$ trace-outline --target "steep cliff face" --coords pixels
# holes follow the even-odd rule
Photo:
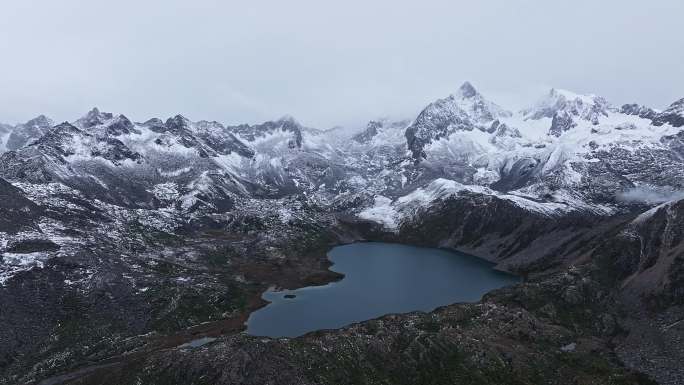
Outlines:
[[[510,201],[493,196],[480,194],[468,194],[464,196],[451,196],[420,210],[410,219],[402,223],[399,231],[400,237],[408,242],[453,248],[481,256],[500,263],[500,267],[522,273],[531,270],[538,270],[569,262],[570,258],[579,254],[583,242],[605,218],[588,212],[580,211],[564,215],[557,215],[529,210]],[[540,266],[548,262],[550,266]]]
[[[635,259],[633,274],[626,279],[624,286],[625,290],[638,292],[642,298],[661,309],[676,305],[684,305],[684,200],[680,200],[663,204],[646,212],[636,219],[631,227],[640,243],[640,250],[638,264]]]

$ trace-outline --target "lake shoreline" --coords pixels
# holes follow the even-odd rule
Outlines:
[[[285,337],[295,337],[314,331],[340,328],[355,322],[360,322],[390,314],[399,314],[417,311],[430,312],[441,306],[466,302],[477,302],[488,292],[506,285],[521,282],[518,276],[496,270],[495,264],[478,257],[442,248],[433,248],[384,242],[371,242],[367,241],[335,246],[327,254],[330,271],[343,275],[343,279],[321,285],[306,286],[295,289],[283,289],[271,287],[260,296],[268,304],[252,312],[247,321],[247,333],[254,336]],[[305,312],[303,305],[309,301],[320,301],[315,305],[323,308],[298,319],[292,319],[294,310]],[[275,308],[283,308],[282,319],[263,320],[264,314]],[[267,332],[273,328],[284,328],[287,323],[291,331]],[[318,326],[302,326],[321,321]],[[430,272],[431,264],[437,264],[435,270]],[[354,253],[368,253],[361,256]],[[322,298],[327,295],[334,295],[329,298]],[[396,281],[391,277],[400,276]],[[344,255],[348,251],[353,255]]]

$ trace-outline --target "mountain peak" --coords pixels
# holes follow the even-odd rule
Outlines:
[[[602,100],[604,99],[593,94],[579,94],[568,90],[557,88],[551,88],[548,94],[547,99],[553,100],[564,99],[570,101],[580,101],[587,104],[594,104],[598,100]]]
[[[25,126],[40,127],[51,127],[54,123],[52,120],[45,116],[46,115],[41,114],[25,123]]]
[[[189,124],[190,120],[184,116],[180,114],[178,114],[174,116],[167,119],[166,123],[167,125],[172,124],[178,125],[179,126],[185,126]]]
[[[75,122],[75,125],[80,128],[85,129],[100,125],[106,121],[113,118],[113,114],[100,111],[97,107],[94,107],[82,117]]]
[[[423,148],[434,141],[449,137],[454,131],[471,131],[475,129],[491,133],[492,122],[499,118],[510,117],[511,113],[482,96],[469,82],[465,82],[456,93],[444,99],[439,99],[425,107],[415,120],[406,130],[405,135],[409,149],[413,154],[414,159],[427,158]]]
[[[602,97],[591,94],[580,94],[560,88],[551,88],[550,91],[540,98],[533,107],[523,110],[523,114],[529,119],[535,120],[545,117],[551,118],[556,113],[561,110],[570,109],[574,111],[586,109],[602,110],[604,112],[610,108],[610,104]]]
[[[291,115],[287,114],[285,114],[276,121],[276,122],[283,123],[288,123],[298,126],[302,125]]]
[[[100,111],[98,107],[93,107],[91,110],[86,113],[87,114],[82,117],[82,119],[96,119],[107,118],[107,116],[111,116],[112,114],[104,112],[104,113]]]
[[[165,123],[166,128],[173,132],[177,132],[181,130],[186,129],[190,126],[190,120],[180,114],[174,116],[167,119]]]
[[[466,81],[460,87],[458,91],[460,91],[458,93],[464,98],[471,98],[479,94],[478,93],[478,92],[470,82]]]
[[[538,120],[549,117],[552,121],[548,133],[550,135],[558,137],[564,132],[576,127],[579,121],[587,121],[594,125],[599,124],[600,117],[607,117],[609,112],[616,110],[602,97],[591,94],[579,94],[563,89],[553,88],[532,107],[522,111],[525,120]]]

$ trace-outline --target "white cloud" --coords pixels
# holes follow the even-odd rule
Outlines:
[[[617,195],[617,199],[628,202],[640,202],[650,204],[662,203],[684,199],[684,191],[679,191],[672,188],[641,187],[640,187],[636,187],[619,193]]]

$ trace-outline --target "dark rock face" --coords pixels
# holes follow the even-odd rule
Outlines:
[[[104,146],[98,146],[91,152],[91,156],[98,157],[112,161],[112,163],[117,164],[125,160],[131,160],[138,163],[142,161],[142,156],[138,153],[133,151],[127,147],[124,143],[117,139],[109,137],[97,138],[98,144],[102,144]]]
[[[90,156],[111,161],[115,165],[127,160],[138,162],[142,161],[141,155],[131,150],[120,140],[107,136],[94,136],[79,129],[68,123],[62,123],[30,145],[16,151],[3,154],[0,160],[2,167],[2,175],[8,178],[23,179],[39,182],[58,180],[69,174],[74,172],[72,167],[65,158],[75,155],[77,151],[86,151]],[[75,143],[79,143],[83,146],[87,144],[88,148],[81,148],[75,147]]]
[[[637,222],[635,227],[641,243],[641,252],[634,270],[636,277],[631,280],[628,287],[650,297],[654,305],[662,307],[667,307],[675,305],[684,305],[684,297],[680,295],[684,292],[684,277],[681,264],[684,258],[684,199],[676,202],[668,203],[657,209],[649,216]]]
[[[620,108],[620,112],[629,115],[634,115],[638,116],[642,118],[651,120],[655,119],[658,113],[652,109],[648,107],[636,104],[625,104]]]
[[[683,130],[674,135],[667,136],[661,137],[661,142],[666,145],[676,154],[680,157],[684,159],[684,130]]]
[[[26,150],[19,153],[13,151],[5,153],[0,156],[0,172],[3,177],[9,179],[17,179],[26,181],[32,183],[52,182],[54,177],[50,171],[50,168],[40,152],[35,150]],[[31,154],[31,156],[26,156],[26,154]]]
[[[379,121],[370,121],[364,131],[352,137],[352,139],[360,143],[364,143],[368,142],[378,133],[378,129],[382,127],[383,123]]]
[[[59,245],[56,244],[50,240],[46,239],[26,239],[17,242],[13,242],[8,245],[6,251],[12,253],[26,253],[43,252],[56,251],[60,249]]]
[[[478,95],[477,91],[471,83],[466,81],[462,86],[461,85],[460,91],[464,98],[472,98]]]
[[[173,117],[168,118],[164,125],[168,131],[176,135],[181,136],[189,131],[190,121],[182,115],[177,115]]]
[[[133,123],[129,119],[122,115],[119,115],[113,122],[109,123],[106,127],[106,132],[110,135],[114,136],[118,136],[126,134],[130,134],[132,132],[136,132]]]
[[[595,194],[596,200],[610,201],[610,189],[613,189],[613,193],[633,188],[637,185],[648,183],[654,186],[668,186],[677,189],[684,185],[684,176],[676,170],[684,165],[684,160],[676,152],[669,149],[638,149],[634,151],[615,147],[608,150],[597,150],[591,154],[601,161],[587,164],[587,174],[592,176],[586,180],[584,187],[588,194]],[[670,144],[676,147],[676,140]]]
[[[154,132],[160,133],[164,132],[168,129],[167,128],[162,120],[158,118],[152,118],[141,124],[145,126]]]
[[[196,149],[201,157],[206,158],[209,156],[206,149],[202,147],[197,138],[192,134],[189,120],[181,115],[177,115],[167,120],[164,125],[165,131],[172,135],[172,137],[177,138],[180,144],[189,149]],[[157,143],[161,145],[161,142]]]
[[[495,138],[508,137],[516,138],[520,138],[523,136],[518,129],[513,127],[510,127],[504,123],[499,122],[501,121],[495,120],[487,131],[487,132],[491,133],[495,133]]]
[[[675,127],[680,127],[684,126],[684,99],[680,99],[672,104],[672,105],[662,112],[658,114],[653,120],[653,125],[660,126],[664,124],[669,124]]]
[[[501,267],[525,274],[529,271],[539,271],[571,259],[580,253],[583,239],[594,237],[601,227],[599,223],[606,220],[595,214],[581,211],[568,215],[557,216],[531,212],[508,201],[490,196],[472,193],[447,198],[426,209],[418,211],[413,219],[402,224],[398,235],[403,242],[426,245],[438,245],[466,251],[499,263]],[[485,238],[481,234],[488,234]]]
[[[21,190],[13,186],[5,180],[0,179],[0,232],[15,233],[35,226],[35,221],[43,210],[33,202],[27,198]]]
[[[49,146],[51,145],[56,146],[65,145],[67,141],[72,140],[75,135],[80,135],[84,134],[82,131],[73,125],[67,122],[64,122],[58,125],[57,125],[51,130],[40,138],[34,145],[40,145]],[[64,150],[60,150],[65,154]]]
[[[636,115],[642,118],[652,120],[654,126],[661,126],[668,123],[674,127],[680,127],[684,126],[684,99],[681,99],[671,104],[665,111],[657,112],[647,107],[635,104],[626,104],[621,107],[620,112],[630,115]]]
[[[576,126],[576,125],[571,114],[565,111],[561,111],[563,112],[558,112],[553,115],[552,122],[551,126],[549,130],[549,134],[557,137],[566,131],[567,131]]]
[[[113,113],[101,112],[95,107],[84,116],[76,121],[77,125],[85,129],[104,124],[107,121],[113,119]]]
[[[607,237],[595,250],[593,260],[596,269],[595,274],[615,288],[615,302],[623,306],[625,314],[617,319],[621,332],[614,338],[616,354],[625,365],[645,373],[662,384],[680,384],[684,379],[684,374],[679,364],[684,358],[684,353],[679,344],[670,343],[684,338],[684,330],[678,326],[684,317],[681,304],[683,279],[682,266],[684,251],[682,241],[684,230],[681,219],[684,212],[683,201],[666,203],[639,216],[625,225],[611,237]]]
[[[453,101],[452,99],[442,99],[433,104],[421,112],[414,124],[406,130],[406,134],[407,144],[415,159],[426,158],[426,154],[423,148],[427,145],[435,141],[447,136],[452,132],[458,130],[474,130],[473,123],[453,109],[449,108]]]
[[[201,121],[197,123],[197,130],[196,134],[199,139],[218,154],[227,155],[232,153],[236,153],[246,158],[252,158],[255,154],[254,150],[242,142],[237,138],[231,132],[218,122],[211,122]],[[220,135],[216,133],[220,131]]]
[[[540,162],[539,160],[532,158],[522,158],[514,163],[510,170],[508,172],[502,173],[501,179],[491,185],[491,187],[499,191],[508,191],[517,189],[529,185],[539,176],[540,172],[539,168]]]

